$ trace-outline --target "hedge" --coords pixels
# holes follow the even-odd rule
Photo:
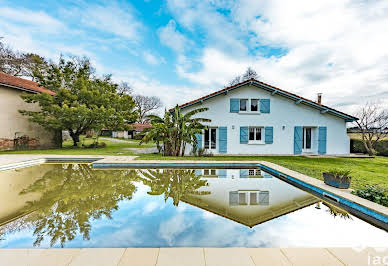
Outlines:
[[[362,153],[366,154],[367,152],[361,139],[351,139],[350,142],[350,149],[351,153]],[[377,142],[376,145],[375,150],[376,148],[377,155],[382,156],[388,156],[388,140],[381,140]]]

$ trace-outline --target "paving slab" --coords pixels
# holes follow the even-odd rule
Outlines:
[[[282,251],[288,259],[293,265],[302,266],[328,266],[345,265],[341,261],[326,249],[322,248],[281,248]]]
[[[28,266],[29,259],[28,256],[28,250],[26,249],[0,249],[0,265],[15,266]]]
[[[85,266],[89,265],[98,266],[117,266],[121,258],[125,251],[125,248],[86,248],[88,249],[83,249],[74,257],[69,265],[72,266]]]
[[[245,248],[204,248],[205,254],[206,266],[255,266],[255,265],[249,253],[249,250]]]
[[[255,264],[255,265],[268,266],[287,266],[292,265],[288,258],[283,254],[279,248],[250,248],[249,247],[248,252],[252,259]]]
[[[121,266],[154,266],[156,265],[159,253],[159,248],[127,248],[122,256],[118,265]]]
[[[328,248],[328,251],[334,255],[336,257],[343,263],[346,265],[358,266],[368,265],[368,257],[369,253],[368,249],[362,249],[342,248]]]
[[[205,266],[210,264],[205,264],[205,261],[203,248],[160,248],[159,254],[156,266]]]
[[[71,261],[80,251],[80,249],[28,249],[28,259],[29,263],[28,266],[68,266]]]

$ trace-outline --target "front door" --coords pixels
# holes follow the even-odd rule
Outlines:
[[[303,151],[306,152],[311,152],[312,142],[312,128],[303,128]]]
[[[215,128],[208,128],[210,129],[206,129],[204,133],[204,148],[208,150],[216,150],[217,148],[217,129]]]

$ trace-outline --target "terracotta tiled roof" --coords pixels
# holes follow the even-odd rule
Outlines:
[[[152,126],[151,124],[147,123],[143,124],[139,123],[135,123],[130,125],[130,126],[134,127],[136,131],[142,131],[147,128],[151,128]]]
[[[334,109],[306,98],[304,98],[295,94],[281,89],[268,84],[257,80],[252,78],[252,79],[247,80],[239,83],[232,86],[227,87],[223,89],[204,96],[186,103],[179,105],[179,108],[184,108],[191,105],[217,95],[221,94],[230,90],[232,90],[241,86],[252,83],[256,83],[265,87],[267,87],[273,90],[274,91],[281,92],[290,96],[294,97],[298,99],[317,106],[322,107],[322,109],[326,109],[341,114],[354,120],[358,119],[355,117]],[[172,110],[171,108],[170,111]]]
[[[43,87],[39,86],[37,82],[32,81],[17,77],[0,72],[0,85],[10,86],[16,88],[18,88],[24,90],[36,92],[47,93],[51,95],[55,95],[55,92],[54,92]]]

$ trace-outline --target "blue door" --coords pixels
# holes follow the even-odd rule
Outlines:
[[[302,142],[303,144],[302,136],[303,132],[302,131],[302,127],[300,126],[295,126],[294,129],[294,154],[301,154],[302,152]]]
[[[318,153],[321,154],[326,154],[327,140],[327,128],[325,127],[319,127],[318,130]]]
[[[219,127],[219,153],[227,153],[227,127]]]

